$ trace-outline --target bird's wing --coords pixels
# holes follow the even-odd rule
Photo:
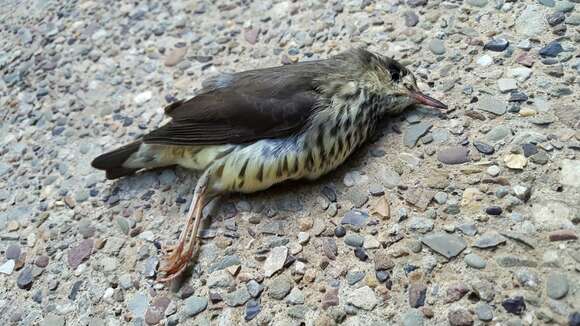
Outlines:
[[[173,103],[164,110],[172,118],[170,122],[143,137],[144,143],[182,145],[239,144],[267,138],[285,137],[299,131],[303,128],[317,107],[320,96],[316,89],[316,80],[323,73],[325,64],[320,62],[306,62],[300,64],[269,68],[219,76],[204,83],[202,93],[187,101]]]

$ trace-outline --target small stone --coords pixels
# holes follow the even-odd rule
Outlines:
[[[328,288],[322,299],[321,304],[322,308],[326,310],[327,309],[332,306],[339,306],[338,288]]]
[[[440,162],[447,164],[460,164],[464,163],[469,162],[469,150],[465,147],[460,146],[454,147],[444,149],[439,152],[437,158]]]
[[[345,224],[357,226],[361,226],[365,224],[366,224],[367,221],[369,216],[366,212],[354,209],[347,212],[344,217],[341,221],[341,224]]]
[[[489,167],[488,168],[486,171],[490,176],[494,177],[498,176],[501,172],[500,168],[498,166],[494,165],[493,165]]]
[[[408,225],[408,229],[411,231],[423,233],[427,233],[433,230],[434,226],[434,221],[431,219],[420,217],[414,217],[409,220]]]
[[[506,93],[517,89],[517,81],[514,79],[502,78],[497,81],[497,84],[499,89],[502,93]]]
[[[359,308],[369,311],[373,309],[378,304],[378,300],[373,290],[369,286],[365,286],[351,292],[347,298],[347,303]]]
[[[245,313],[244,320],[249,321],[256,317],[260,312],[261,310],[260,300],[252,299],[247,302],[245,309]]]
[[[20,246],[13,244],[9,246],[8,246],[5,252],[5,255],[6,259],[11,260],[16,260],[20,259],[21,253],[21,251]]]
[[[478,103],[479,103],[479,109],[483,110],[484,111],[492,113],[496,115],[502,115],[506,113],[507,109],[507,105],[506,103],[499,100],[495,97],[493,97],[489,95],[486,95],[481,97]]]
[[[290,292],[294,285],[294,283],[291,278],[290,278],[284,274],[282,274],[272,279],[271,278],[268,284],[268,295],[272,298],[278,300],[282,300]]]
[[[141,105],[147,102],[151,99],[153,95],[151,91],[146,91],[141,93],[140,93],[135,96],[134,99],[135,104],[140,105]]]
[[[454,310],[450,310],[447,315],[449,323],[452,326],[468,326],[473,325],[474,322],[473,317],[469,311],[465,309],[456,309]]]
[[[346,276],[347,282],[349,285],[353,285],[357,283],[365,277],[365,272],[361,271],[349,271]]]
[[[141,293],[136,293],[127,303],[127,307],[128,309],[135,318],[144,318],[148,305],[149,304],[148,299],[146,295]]]
[[[413,308],[417,308],[423,306],[425,303],[426,297],[427,287],[425,284],[421,283],[411,283],[411,284],[408,289],[408,295],[409,305]]]
[[[402,315],[401,319],[402,321],[402,325],[405,326],[423,326],[424,324],[424,319],[423,314],[420,310],[416,309],[410,309]]]
[[[474,141],[473,144],[478,151],[483,154],[490,155],[494,153],[495,149],[490,145],[480,141]]]
[[[184,46],[182,47],[178,47],[171,50],[165,59],[165,66],[170,67],[172,67],[180,63],[184,58],[187,52],[187,48],[188,47]]]
[[[498,265],[505,268],[518,267],[535,267],[538,265],[536,261],[532,260],[523,257],[519,257],[507,255],[505,256],[501,256],[495,257],[495,259]]]
[[[224,298],[224,302],[229,306],[233,307],[235,306],[239,306],[245,304],[251,297],[249,292],[246,286],[241,286],[236,290],[232,292],[225,294],[223,298]]]
[[[571,314],[570,315],[568,319],[569,323],[569,326],[580,326],[580,312],[575,312]]]
[[[296,287],[294,287],[290,292],[286,298],[286,302],[290,304],[295,305],[304,304],[305,300],[305,299],[304,295],[302,291]]]
[[[45,268],[48,265],[49,261],[49,257],[45,255],[41,255],[43,256],[38,256],[35,260],[35,265],[41,268]]]
[[[566,296],[569,288],[567,276],[564,273],[551,272],[548,276],[546,282],[546,288],[547,294],[550,298],[558,300]]]
[[[452,283],[451,285],[447,287],[445,302],[446,303],[450,303],[455,302],[461,300],[466,294],[470,292],[470,290],[467,286],[462,283]]]
[[[487,214],[496,216],[501,214],[503,211],[501,207],[497,206],[489,206],[491,207],[487,207],[485,211],[486,211]]]
[[[446,51],[445,46],[443,41],[439,39],[432,39],[429,43],[429,48],[433,54],[437,55],[441,55],[445,53]]]
[[[473,236],[477,234],[478,230],[475,224],[470,222],[466,222],[468,223],[463,223],[456,226],[457,229],[462,233],[469,236]]]
[[[405,25],[408,27],[413,27],[417,25],[419,21],[419,17],[415,13],[411,11],[408,11],[403,14],[403,16],[405,21]]]
[[[344,239],[345,244],[346,244],[352,247],[362,247],[364,242],[364,237],[360,236],[362,235],[354,234],[348,234]]]
[[[547,16],[547,21],[550,26],[555,26],[564,22],[566,18],[565,14],[562,12],[554,12],[556,13]]]
[[[475,306],[474,310],[479,320],[486,321],[491,321],[493,318],[493,311],[490,305],[486,303],[480,302]]]
[[[493,59],[491,56],[487,55],[481,55],[476,61],[477,64],[481,66],[488,66],[492,64],[493,64]]]
[[[335,236],[340,238],[346,235],[346,229],[342,226],[340,225],[336,227],[334,231]]]
[[[272,249],[269,255],[264,264],[265,277],[271,277],[275,273],[280,270],[281,270],[285,263],[288,255],[288,248],[284,246],[279,246]]]
[[[33,278],[32,269],[29,265],[20,272],[18,276],[16,281],[17,285],[20,289],[28,289],[32,286]]]
[[[466,3],[472,6],[481,8],[485,7],[488,3],[488,0],[466,0]]]
[[[482,249],[494,248],[495,247],[506,242],[506,238],[497,232],[493,231],[494,232],[487,232],[480,236],[473,246]]]
[[[564,230],[559,230],[553,231],[549,233],[549,240],[552,241],[559,241],[576,240],[579,238],[573,230],[563,229]]]
[[[517,297],[505,299],[502,303],[502,305],[507,312],[510,313],[517,315],[521,315],[524,311],[526,307],[523,296],[515,296]]]
[[[183,311],[187,316],[192,317],[200,313],[205,310],[208,304],[208,301],[206,297],[191,296],[183,302]]]
[[[244,32],[244,37],[247,42],[252,45],[256,44],[258,40],[258,36],[259,36],[261,29],[251,28]]]
[[[509,43],[506,39],[502,38],[495,38],[497,39],[493,39],[484,45],[484,49],[497,52],[501,52],[505,50],[509,45]]]
[[[563,49],[560,43],[556,42],[551,42],[539,51],[540,56],[545,57],[555,57],[560,53],[564,50]]]
[[[478,269],[483,269],[486,267],[486,263],[484,259],[477,255],[472,253],[465,256],[464,259],[465,263],[469,266]]]
[[[11,275],[14,270],[16,263],[15,265],[15,260],[11,259],[9,260],[8,260],[0,266],[0,274],[2,274]]]
[[[435,202],[436,202],[441,205],[445,204],[446,203],[448,198],[448,194],[444,192],[437,192],[434,197]]]
[[[247,288],[250,295],[254,298],[255,298],[259,297],[264,287],[261,284],[254,280],[250,280],[246,285]]]
[[[411,204],[423,210],[425,210],[433,198],[435,194],[435,192],[431,190],[423,188],[415,188],[408,190],[406,195],[405,200]]]
[[[74,270],[85,260],[90,256],[93,250],[94,243],[93,239],[87,239],[82,241],[76,246],[70,249],[68,255],[67,260],[70,268]]]
[[[532,73],[532,69],[525,67],[519,67],[511,69],[510,68],[508,75],[511,77],[515,78],[520,83],[525,81],[530,78],[530,77]],[[511,98],[513,97],[517,97],[511,94],[523,94],[525,97],[525,94],[515,91],[510,93],[510,101],[515,101]],[[518,98],[516,98],[517,101],[521,100]],[[520,98],[523,95],[519,95]]]
[[[440,232],[430,234],[422,238],[421,240],[424,244],[437,253],[449,259],[450,259],[456,256],[466,248],[467,244],[465,240],[460,237]]]
[[[43,326],[64,326],[65,324],[65,319],[63,316],[59,316],[51,314],[44,318],[44,319],[40,325]]]
[[[410,148],[414,147],[419,139],[427,133],[431,128],[434,124],[427,122],[421,122],[419,123],[410,125],[404,132],[403,137],[403,141],[404,145]]]
[[[364,248],[360,247],[356,247],[354,251],[355,256],[361,261],[366,261],[368,258],[368,256],[365,251]]]
[[[508,168],[512,169],[521,170],[527,165],[527,160],[525,156],[521,154],[509,154],[504,157],[504,162]]]

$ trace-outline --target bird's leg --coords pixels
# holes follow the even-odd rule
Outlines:
[[[197,183],[188,213],[186,227],[181,233],[178,244],[166,251],[163,267],[160,270],[165,273],[164,277],[160,278],[159,281],[165,282],[173,279],[182,273],[195,253],[198,246],[197,235],[203,214],[203,209],[206,202],[206,198],[208,183],[208,173],[203,173]]]

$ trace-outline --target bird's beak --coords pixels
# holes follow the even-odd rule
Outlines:
[[[410,97],[414,99],[417,103],[418,104],[422,104],[433,108],[446,109],[449,107],[445,104],[429,96],[418,91],[411,91],[410,93]]]

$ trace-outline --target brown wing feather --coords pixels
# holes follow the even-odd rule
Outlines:
[[[303,128],[316,108],[320,98],[316,84],[319,77],[326,72],[324,68],[329,66],[327,61],[323,61],[249,71],[241,73],[224,75],[213,79],[204,84],[205,88],[202,93],[187,101],[172,104],[165,111],[173,120],[142,138],[147,143],[182,145],[203,145],[231,143],[236,144],[249,142],[261,139],[287,136]]]

